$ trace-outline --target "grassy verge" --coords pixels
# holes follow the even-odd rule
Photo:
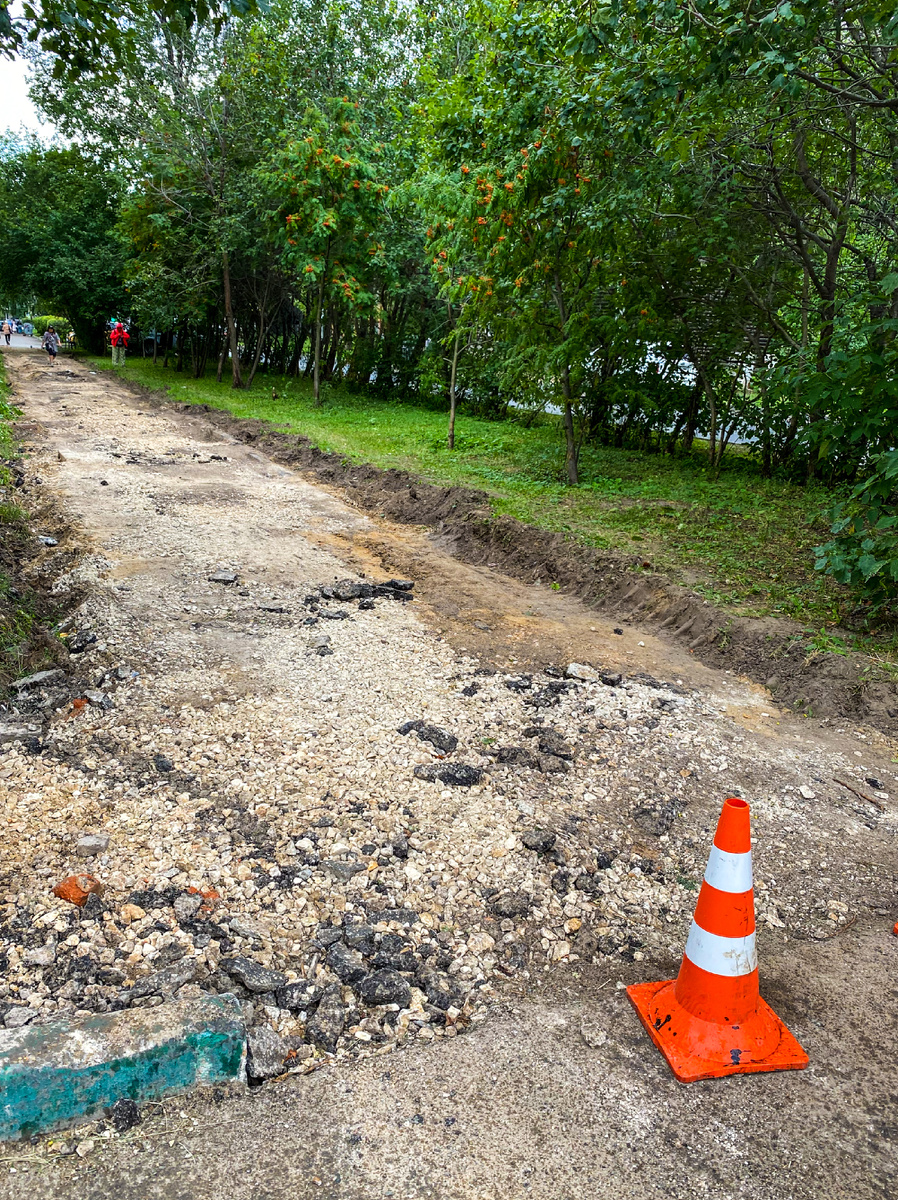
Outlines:
[[[523,420],[495,422],[459,415],[456,451],[445,449],[446,414],[410,404],[396,404],[331,387],[325,407],[314,409],[309,385],[304,380],[258,379],[251,390],[238,392],[208,376],[201,381],[134,357],[124,368],[126,376],[186,403],[206,403],[242,417],[261,418],[286,431],[304,434],[322,449],[381,467],[401,467],[430,482],[479,488],[489,494],[495,512],[565,534],[590,545],[637,555],[654,568],[693,588],[718,605],[745,615],[783,615],[804,624],[813,649],[843,651],[854,641],[889,651],[893,639],[855,639],[826,631],[843,623],[855,603],[844,589],[814,572],[812,548],[826,538],[827,527],[818,514],[833,500],[826,490],[763,479],[748,456],[736,454],[715,481],[699,454],[686,460],[601,447],[584,447],[582,462],[583,486],[573,490],[562,485],[563,455],[557,420],[543,416],[528,426]],[[94,359],[93,364],[111,369],[109,360]]]

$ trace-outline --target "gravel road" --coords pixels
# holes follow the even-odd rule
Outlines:
[[[691,663],[686,655],[550,592],[452,562],[422,532],[394,529],[190,415],[134,394],[109,373],[7,353],[28,452],[30,484],[57,498],[59,518],[38,568],[88,595],[63,632],[72,652],[70,673],[22,688],[18,714],[45,732],[0,752],[0,930],[4,946],[0,1015],[6,1026],[217,991],[238,993],[251,1027],[251,1066],[258,1081],[293,1072],[248,1097],[190,1101],[171,1138],[204,1161],[204,1196],[233,1195],[215,1135],[198,1145],[191,1123],[222,1131],[256,1182],[243,1195],[502,1197],[594,1194],[598,1177],[623,1195],[887,1196],[888,1152],[877,1131],[890,1082],[869,1046],[894,1050],[894,998],[884,993],[885,956],[895,964],[895,746],[867,730],[788,719],[760,688]],[[762,989],[813,1057],[807,1073],[700,1086],[673,1103],[698,1140],[693,1190],[660,1092],[678,1096],[616,985],[675,973],[722,799],[735,792],[752,802]],[[91,1147],[37,1178],[23,1150],[0,1194],[37,1196],[77,1184],[84,1196],[122,1194],[114,1180],[140,1153],[142,1196],[198,1196],[173,1181],[172,1151],[160,1151],[86,1130],[62,1141]],[[396,1104],[428,1094],[427,1149],[406,1138],[384,1153],[383,1056],[396,1051]],[[277,1183],[268,1155],[280,1152],[254,1116],[260,1105],[316,1140]],[[583,1094],[603,1079],[603,1101],[584,1120],[583,1139],[609,1138],[587,1188],[574,1150]],[[527,1124],[535,1110],[553,1116],[569,1157],[544,1173]],[[744,1129],[747,1112],[761,1120],[767,1103],[805,1117],[779,1141]],[[103,887],[81,910],[53,893],[54,884],[88,871]],[[454,1075],[479,1099],[477,1128],[457,1140]],[[746,1176],[740,1135],[755,1139],[763,1165]],[[540,1101],[547,1061],[540,1031],[551,1040],[554,1084]],[[332,1098],[343,1087],[365,1108],[351,1115]],[[826,1169],[836,1145],[859,1169]],[[510,1156],[524,1165],[510,1171],[492,1134],[500,1128]],[[491,1053],[503,1059],[502,1084],[489,1083]],[[333,1105],[334,1122],[305,1112],[309,1105]]]

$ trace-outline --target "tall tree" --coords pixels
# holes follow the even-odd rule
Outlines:
[[[4,237],[0,241],[0,289],[7,294],[35,295],[52,311],[68,317],[82,345],[98,353],[104,350],[104,328],[110,317],[128,312],[129,302],[123,278],[127,250],[116,229],[122,195],[122,181],[108,166],[78,147],[44,149],[35,139],[25,144],[10,139],[0,144],[0,205],[4,214]]]
[[[283,261],[294,274],[307,277],[315,290],[313,350],[314,365],[313,382],[315,404],[320,404],[322,314],[337,301],[349,316],[370,306],[375,298],[371,288],[372,269],[382,258],[384,246],[378,239],[389,186],[379,178],[380,147],[363,136],[356,118],[356,105],[345,98],[331,102],[326,112],[314,107],[305,112],[298,131],[259,168],[259,177],[265,189],[269,219],[283,242]]]

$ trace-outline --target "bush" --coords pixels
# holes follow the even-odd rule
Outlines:
[[[66,318],[50,315],[45,315],[32,318],[32,322],[34,327],[33,334],[36,337],[42,337],[49,325],[53,325],[60,337],[60,340],[64,343],[72,327],[71,323]]]
[[[898,450],[891,450],[876,458],[873,473],[854,489],[847,501],[836,506],[828,515],[834,540],[815,548],[816,569],[831,575],[837,580],[854,588],[862,600],[869,604],[871,613],[880,617],[894,614],[898,609]]]

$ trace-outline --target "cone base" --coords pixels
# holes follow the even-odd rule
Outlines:
[[[625,989],[647,1032],[665,1057],[675,1077],[685,1083],[737,1074],[802,1069],[808,1065],[808,1057],[794,1037],[765,1001],[759,999],[756,1014],[736,1026],[721,1025],[694,1017],[677,1002],[674,993],[675,980],[633,985]]]

